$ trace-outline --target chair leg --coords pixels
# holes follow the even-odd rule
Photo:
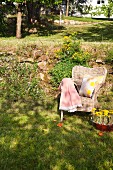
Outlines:
[[[61,109],[61,123],[63,120],[63,111]]]

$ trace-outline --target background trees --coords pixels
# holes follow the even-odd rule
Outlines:
[[[98,15],[98,16],[102,14],[109,19],[110,19],[113,14],[113,0],[108,0],[108,3],[104,4],[100,6],[96,6],[95,8],[92,7],[91,11],[94,16]],[[93,12],[92,10],[93,8]]]
[[[112,0],[108,0],[108,4],[107,5],[103,5],[101,8],[101,13],[105,15],[106,17],[110,18],[113,13],[113,1]]]
[[[8,29],[7,31],[10,31],[8,30],[13,28],[11,28],[12,24],[14,26],[15,24],[15,33],[17,38],[21,38],[22,36],[22,34],[23,18],[26,23],[27,27],[31,27],[30,28],[38,22],[40,25],[41,19],[41,13],[42,9],[45,14],[45,18],[47,16],[49,9],[53,9],[51,10],[54,11],[54,7],[57,7],[57,9],[62,10],[60,5],[61,5],[63,1],[61,0],[20,0],[4,0],[5,2],[0,4],[0,26],[1,24],[0,30],[0,34],[1,32],[3,36],[4,34],[6,25]],[[70,14],[75,13],[78,11],[83,14],[84,13],[88,13],[90,9],[90,6],[87,6],[90,4],[89,0],[65,0],[65,2],[66,10],[64,14],[67,16]],[[106,5],[102,5],[101,7],[97,7],[93,13],[94,15],[98,15],[103,14],[107,17],[110,18],[113,13],[113,2],[112,0],[108,0],[108,4]],[[14,22],[7,25],[6,24],[6,15],[11,14],[15,14],[15,19],[13,16],[12,21],[14,21]],[[51,15],[52,17],[52,12]],[[16,23],[15,21],[16,18]]]
[[[57,5],[61,3],[63,1],[59,0],[55,1],[55,0],[28,0],[24,1],[26,0],[10,0],[5,2],[7,6],[9,4],[15,6],[16,10],[17,21],[16,28],[16,36],[17,38],[21,38],[22,37],[21,32],[22,21],[22,17],[23,15],[26,16],[27,21],[28,25],[30,25],[34,23],[35,21],[39,21],[40,19],[41,6],[42,7],[46,7],[44,8],[50,7],[54,7],[52,6]],[[0,22],[2,25],[3,23],[3,18]],[[3,16],[3,14],[0,14],[0,16]],[[2,5],[1,6],[2,8]]]

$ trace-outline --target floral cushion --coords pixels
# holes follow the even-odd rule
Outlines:
[[[92,78],[86,76],[85,78],[84,76],[82,83],[79,93],[80,96],[89,97],[90,99],[93,95],[95,89],[97,85],[102,83],[104,77],[102,76],[100,76]]]

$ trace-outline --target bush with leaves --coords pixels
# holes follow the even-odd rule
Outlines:
[[[15,61],[5,62],[4,57],[3,58],[2,62],[4,63],[1,68],[0,74],[1,80],[1,88],[0,95],[5,98],[9,100],[10,101],[16,101],[20,99],[25,100],[31,99],[36,100],[42,97],[43,97],[44,93],[40,86],[40,82],[38,78],[37,77],[37,66],[36,64],[30,65],[26,65],[26,63],[19,63],[14,60]]]
[[[64,42],[62,48],[58,51],[56,55],[59,60],[57,64],[55,66],[50,72],[52,85],[56,87],[57,87],[60,82],[63,79],[61,78],[67,77],[71,77],[72,71],[73,66],[78,65],[89,66],[88,63],[90,58],[90,54],[87,52],[85,52],[81,49],[80,42],[76,40],[74,35],[70,36],[65,36],[64,38]]]
[[[6,27],[6,23],[5,18],[4,9],[2,5],[0,3],[0,36],[4,36],[5,35]]]
[[[113,49],[109,49],[111,50],[108,50],[108,53],[105,59],[105,62],[111,64],[113,64]]]

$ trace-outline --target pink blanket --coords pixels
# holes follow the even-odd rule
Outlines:
[[[71,78],[63,78],[59,86],[59,90],[61,90],[61,94],[60,101],[59,110],[64,110],[69,112],[73,112],[77,110],[77,107],[82,107],[81,100],[81,99],[76,89],[75,88],[74,84]]]

